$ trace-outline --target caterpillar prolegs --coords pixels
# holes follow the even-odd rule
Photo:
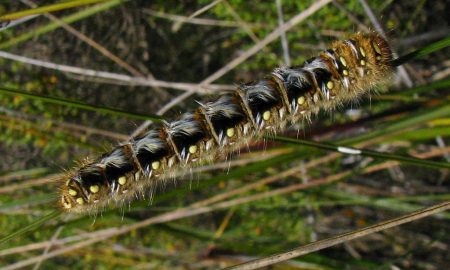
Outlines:
[[[79,213],[89,212],[105,206],[112,201],[119,203],[131,200],[175,171],[184,168],[188,165],[193,166],[207,160],[214,160],[241,147],[250,139],[283,130],[287,124],[307,119],[322,109],[330,110],[343,103],[357,99],[366,93],[377,84],[385,82],[392,73],[392,54],[387,42],[375,32],[370,34],[357,34],[344,41],[338,41],[331,44],[331,48],[308,60],[302,66],[277,68],[264,80],[239,86],[235,91],[220,96],[217,100],[200,104],[199,108],[193,112],[183,114],[177,119],[171,122],[163,122],[161,126],[148,131],[115,148],[111,151],[69,173],[62,183],[60,204],[63,210]]]

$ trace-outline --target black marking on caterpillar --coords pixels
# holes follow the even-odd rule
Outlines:
[[[60,205],[65,211],[83,213],[97,210],[112,201],[119,204],[136,198],[146,190],[176,171],[208,160],[212,161],[240,148],[251,139],[269,133],[275,133],[282,130],[287,124],[310,118],[321,109],[331,110],[344,102],[355,100],[369,91],[376,84],[385,82],[392,73],[392,56],[387,42],[376,33],[369,34],[356,34],[346,41],[333,43],[330,49],[307,61],[302,66],[277,68],[264,80],[240,86],[235,92],[223,95],[213,102],[201,103],[196,111],[184,114],[177,120],[163,123],[161,127],[154,129],[134,138],[128,143],[117,147],[93,161],[87,162],[78,169],[68,174],[62,186]]]

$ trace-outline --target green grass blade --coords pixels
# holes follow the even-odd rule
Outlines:
[[[107,10],[129,0],[111,0],[111,1],[93,6],[80,11],[68,16],[62,18],[63,23],[70,24],[101,12]],[[28,40],[36,36],[38,36],[54,30],[61,26],[59,23],[53,22],[34,30],[30,31],[1,43],[0,44],[0,49],[4,49],[8,48],[12,46]]]
[[[426,92],[438,89],[445,89],[450,88],[450,79],[443,79],[445,80],[441,80],[433,82],[429,84],[414,87],[407,90],[399,93],[397,94],[404,96],[412,96],[413,94],[417,94]]]
[[[336,202],[339,204],[342,202],[347,205],[366,205],[372,207],[380,208],[392,211],[405,212],[415,211],[421,208],[423,204],[432,201],[446,201],[450,200],[450,194],[423,195],[413,196],[404,196],[382,197],[376,197],[359,194],[356,194],[347,192],[343,192],[334,188],[333,190],[324,192],[326,195],[332,198],[336,198],[341,201]],[[442,213],[438,215],[450,220],[450,213]],[[330,205],[333,203],[330,201]]]
[[[156,115],[147,115],[135,113],[131,113],[127,111],[110,108],[82,103],[81,102],[68,99],[52,97],[45,96],[33,94],[18,90],[4,87],[0,85],[0,93],[9,95],[20,96],[32,99],[39,100],[50,103],[55,104],[73,107],[82,109],[94,111],[100,113],[104,113],[112,115],[123,116],[136,119],[143,120],[151,120],[156,122],[160,122],[162,118]]]
[[[423,47],[408,54],[402,56],[392,61],[393,66],[398,66],[403,64],[411,60],[415,59],[420,58],[438,50],[445,48],[450,46],[450,36]]]
[[[404,130],[410,127],[418,125],[431,120],[439,118],[446,117],[450,115],[450,105],[443,105],[435,108],[422,110],[414,114],[409,115],[401,120],[398,120],[393,123],[383,126],[378,127],[377,129],[369,133],[345,140],[340,141],[339,144],[344,145],[350,145],[376,138],[377,137],[392,133],[397,131]]]
[[[442,162],[438,162],[406,156],[385,153],[369,150],[358,149],[346,147],[338,146],[330,144],[325,143],[321,143],[310,141],[279,136],[272,138],[276,141],[292,144],[318,148],[328,150],[334,151],[346,154],[351,154],[371,157],[378,158],[385,160],[393,160],[416,165],[434,168],[450,168],[450,163]]]
[[[45,13],[57,11],[87,5],[93,4],[101,2],[106,2],[111,0],[75,0],[73,1],[68,1],[51,5],[26,10],[12,13],[0,16],[0,21],[8,21],[18,19],[27,16]]]
[[[388,141],[401,140],[405,141],[412,140],[427,140],[435,138],[438,136],[446,137],[450,137],[450,126],[446,126],[442,127],[428,127],[421,129],[403,133],[398,135],[390,136],[392,137],[387,138]]]
[[[34,206],[46,204],[54,202],[54,199],[50,196],[47,194],[42,195],[30,196],[24,199],[12,199],[8,202],[7,202],[0,204],[0,212],[4,215],[11,215],[9,214],[15,215],[14,211],[14,209],[27,208]],[[9,212],[13,211],[12,213]]]
[[[46,173],[48,173],[48,168],[42,167],[38,167],[36,168],[26,169],[17,171],[5,172],[0,172],[0,182],[7,182],[13,180],[19,179],[23,179],[29,177],[37,177]]]
[[[59,216],[62,212],[59,210],[55,210],[47,215],[40,218],[27,226],[24,227],[12,233],[7,235],[4,237],[0,239],[0,246],[11,239],[24,234],[28,232],[32,231],[36,229],[41,225],[49,220],[53,219]]]

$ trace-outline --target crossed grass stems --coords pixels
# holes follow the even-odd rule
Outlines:
[[[352,175],[369,173],[380,170],[397,166],[398,162],[392,160],[356,170],[348,170],[329,176],[311,180],[306,183],[296,184],[285,187],[234,199],[230,199],[237,195],[243,194],[251,190],[274,182],[288,176],[297,175],[303,171],[318,165],[327,163],[340,157],[341,153],[332,153],[310,161],[301,166],[288,169],[276,175],[269,176],[255,182],[195,203],[189,206],[181,208],[129,225],[101,230],[69,237],[8,249],[0,252],[2,256],[22,251],[46,248],[44,254],[10,265],[3,269],[14,269],[42,262],[42,261],[107,239],[125,233],[154,224],[166,222],[219,210],[228,209],[243,204],[274,196],[291,193],[295,191],[335,183]],[[261,259],[241,266],[237,266],[232,269],[251,269],[275,263],[333,245],[353,239],[357,236],[361,236],[417,219],[442,211],[449,208],[449,202],[445,202],[438,205],[414,212],[403,217],[344,235],[335,237],[285,253]],[[331,1],[323,0],[313,4],[307,9],[287,22],[283,24],[262,40],[253,40],[257,43],[242,55],[229,63],[217,72],[207,78],[196,87],[191,88],[160,110],[158,114],[163,113],[194,93],[197,88],[203,89],[273,41],[279,38],[284,39],[283,33],[313,14]],[[232,170],[201,183],[195,188],[202,188],[228,179],[242,177],[252,171],[260,171],[266,167],[297,159],[302,156],[301,150],[293,148],[267,150],[266,154],[270,159],[255,157],[235,161],[217,164],[204,168],[198,168],[197,171],[207,170],[213,168],[244,164],[259,161],[249,166]],[[449,106],[444,104],[425,113],[421,113],[414,117],[405,117],[403,122],[388,124],[377,132],[372,132],[350,141],[342,142],[344,146],[359,142],[355,147],[366,147],[396,134],[406,127],[417,125],[436,118],[448,115]],[[412,59],[426,55],[435,50],[448,46],[450,42],[448,38],[396,60],[396,65],[402,64]],[[25,228],[2,239],[4,242],[23,233],[32,231],[45,222],[60,215],[59,212],[52,212]],[[414,155],[419,158],[429,158],[444,155],[449,152],[449,147],[434,149],[425,153]],[[118,60],[104,52],[102,53],[137,77],[143,77],[131,69],[128,64],[124,65]],[[157,203],[166,200],[173,196],[179,196],[180,192],[157,195],[153,202]],[[76,241],[80,242],[50,252],[49,247],[64,245]],[[417,210],[417,205],[408,205],[408,211]],[[79,217],[65,223],[86,219],[86,217]],[[249,27],[245,26],[245,22],[240,21],[246,31],[252,31]],[[93,42],[88,40],[83,40],[92,46]],[[387,155],[383,159],[396,159]],[[448,168],[448,164],[441,163],[442,167]],[[427,164],[420,164],[420,160],[416,160],[418,166]],[[223,1],[215,1],[211,4],[218,4]],[[447,214],[441,214],[444,218],[449,218]],[[122,1],[110,1],[118,4]],[[448,86],[448,81],[444,82],[444,86]],[[185,189],[181,192],[189,192],[189,189]],[[298,140],[296,143],[305,144]],[[98,51],[103,48],[97,46]],[[43,181],[34,184],[40,185]],[[283,46],[285,54],[287,49]],[[437,86],[433,84],[432,89]],[[146,121],[145,126],[150,123]]]

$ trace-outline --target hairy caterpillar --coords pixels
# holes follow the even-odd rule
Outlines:
[[[368,92],[374,85],[385,81],[392,72],[392,54],[386,41],[376,33],[354,35],[347,40],[333,43],[331,48],[308,60],[302,66],[277,68],[265,79],[254,83],[242,85],[233,92],[222,96],[214,101],[205,103],[192,113],[184,113],[177,121],[165,122],[159,127],[133,138],[130,142],[117,147],[93,161],[87,162],[80,168],[68,174],[61,188],[61,206],[65,211],[82,213],[92,211],[105,206],[111,201],[121,203],[135,198],[145,190],[177,170],[182,169],[188,164],[195,165],[207,160],[215,160],[228,153],[238,149],[252,138],[283,130],[288,123],[310,118],[312,114],[318,113],[320,109],[330,110],[344,102],[354,100]]]

